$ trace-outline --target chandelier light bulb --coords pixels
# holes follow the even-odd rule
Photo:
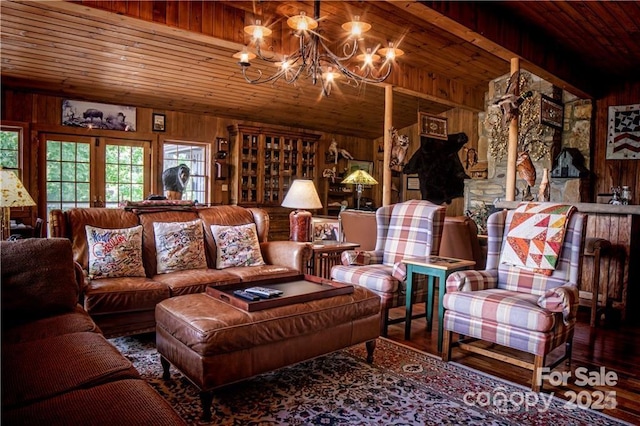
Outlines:
[[[263,37],[263,31],[261,27],[261,20],[256,20],[256,24],[255,27],[253,31],[253,35],[254,39],[259,40],[261,40]]]
[[[346,31],[350,33],[350,35],[356,38],[360,38],[363,34],[371,29],[371,25],[368,23],[360,21],[360,15],[355,15],[352,21],[346,23],[341,26]]]
[[[244,46],[242,51],[238,52],[233,55],[233,57],[239,59],[239,64],[242,66],[249,66],[250,64],[250,60],[255,58],[257,56],[256,55],[248,51],[246,46]]]

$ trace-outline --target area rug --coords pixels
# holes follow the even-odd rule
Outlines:
[[[567,402],[546,394],[534,394],[528,389],[453,363],[444,363],[438,358],[383,338],[378,339],[372,366],[367,363],[364,344],[323,356],[219,389],[214,394],[212,423],[200,422],[201,408],[197,389],[175,368],[171,367],[171,380],[164,382],[153,335],[141,335],[110,340],[132,362],[144,378],[171,404],[187,423],[218,425],[489,425],[620,425],[627,424],[595,411],[567,406]]]

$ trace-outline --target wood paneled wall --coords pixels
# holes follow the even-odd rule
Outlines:
[[[640,81],[633,83],[626,83],[617,90],[596,101],[595,106],[595,126],[593,144],[591,151],[592,164],[591,169],[595,174],[595,191],[593,201],[598,193],[609,193],[612,186],[629,185],[633,193],[632,204],[640,204],[640,160],[606,160],[606,150],[608,123],[608,106],[614,106],[640,104]]]

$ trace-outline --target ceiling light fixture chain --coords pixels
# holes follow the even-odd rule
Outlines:
[[[359,16],[354,16],[353,20],[342,25],[342,28],[350,33],[350,37],[342,46],[342,56],[337,55],[326,45],[322,31],[319,27],[320,13],[320,0],[314,0],[314,18],[310,18],[303,12],[287,19],[287,25],[293,29],[293,35],[299,38],[298,50],[289,55],[266,55],[261,46],[265,37],[271,35],[272,29],[262,25],[262,20],[256,20],[254,25],[249,25],[244,28],[245,32],[251,35],[255,48],[255,55],[245,46],[242,51],[233,55],[239,62],[243,76],[247,82],[253,84],[274,83],[281,79],[289,84],[295,84],[301,76],[310,77],[314,85],[321,83],[323,96],[329,96],[335,78],[345,77],[347,85],[358,86],[363,83],[380,83],[387,79],[392,72],[394,59],[404,53],[390,42],[387,48],[367,48],[361,54],[359,40],[362,40],[362,34],[371,29],[371,25],[360,20]],[[255,77],[248,76],[248,70],[251,65],[250,60],[257,57],[264,61],[276,64],[279,68],[271,76],[265,77],[262,70],[257,69]],[[384,62],[378,66],[381,54],[385,56]],[[353,64],[354,59],[362,64]]]

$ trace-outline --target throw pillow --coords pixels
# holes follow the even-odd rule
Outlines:
[[[204,237],[201,219],[197,219],[189,222],[156,222],[153,224],[154,228],[157,259],[157,273],[160,274],[183,270],[198,269],[204,269],[207,267],[205,254]]]
[[[236,266],[251,266],[264,265],[265,263],[262,257],[255,224],[249,224],[233,226],[211,225],[211,230],[217,246],[217,251],[216,268],[219,269]]]
[[[123,277],[130,277],[145,276],[142,258],[142,232],[143,228],[141,225],[130,228],[118,229],[105,229],[87,225],[85,226],[89,256],[89,277],[93,279]]]

